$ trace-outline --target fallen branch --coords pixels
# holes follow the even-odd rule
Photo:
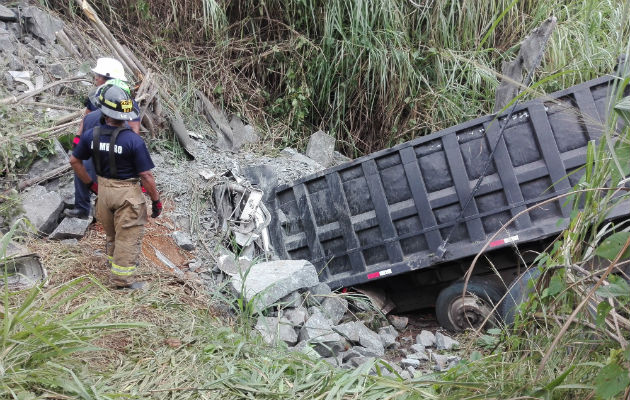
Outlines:
[[[106,27],[90,4],[85,0],[75,0],[78,5],[86,16],[93,24],[93,25],[107,45],[111,47],[117,54],[123,63],[134,75],[138,80],[142,79],[143,73],[124,48],[114,37],[108,28]]]
[[[84,80],[86,79],[82,77],[74,77],[60,80],[53,82],[41,88],[26,92],[18,96],[10,96],[6,98],[0,100],[0,105],[11,104],[18,103],[25,99],[32,97],[40,93],[58,85],[62,84],[71,83]]]
[[[72,168],[69,163],[65,165],[60,167],[59,167],[40,176],[25,180],[18,183],[18,190],[21,191],[28,187],[53,179],[64,174]]]
[[[57,109],[71,111],[80,111],[82,110],[75,107],[49,103],[32,101],[28,101],[30,102],[24,102],[19,105],[29,105],[43,107]]]

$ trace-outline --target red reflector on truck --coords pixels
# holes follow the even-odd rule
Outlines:
[[[489,246],[491,247],[495,247],[501,245],[510,243],[515,242],[518,240],[518,235],[517,235],[491,242]]]
[[[367,279],[371,279],[378,278],[383,276],[388,275],[392,273],[392,271],[391,269],[388,269],[384,270],[368,274],[367,277]]]

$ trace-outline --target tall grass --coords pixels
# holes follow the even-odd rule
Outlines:
[[[543,84],[540,89],[548,93],[611,71],[616,62],[616,44],[628,41],[630,22],[623,12],[624,3],[616,0],[576,0],[554,1],[510,0],[471,1],[436,0],[429,2],[356,1],[274,0],[259,2],[141,0],[120,4],[108,0],[95,5],[128,44],[160,66],[179,74],[183,82],[179,89],[170,87],[184,103],[192,106],[190,92],[198,86],[230,110],[257,123],[277,145],[304,145],[310,133],[317,129],[327,130],[337,138],[340,147],[349,155],[360,155],[438,130],[491,111],[502,61],[513,58],[523,37],[548,17],[555,16],[558,22],[536,80],[562,72],[559,77]],[[66,0],[48,0],[49,4],[60,10],[68,10]]]

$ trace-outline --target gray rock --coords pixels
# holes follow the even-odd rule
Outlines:
[[[49,239],[55,240],[74,239],[79,239],[83,237],[89,225],[92,221],[92,217],[86,219],[74,218],[64,218],[63,220],[55,229],[49,236]]]
[[[63,29],[64,24],[61,20],[48,13],[43,11],[36,7],[32,6],[27,6],[22,9],[22,15],[26,21],[26,28],[30,33],[48,43],[53,43],[56,39],[55,32]]]
[[[315,171],[320,171],[325,168],[320,164],[314,160],[300,153],[294,149],[287,147],[281,151],[280,155],[291,159],[297,163],[305,164],[306,165]]]
[[[420,361],[415,359],[407,358],[401,360],[401,365],[405,368],[409,367],[410,366],[414,368],[418,368],[420,365]]]
[[[432,354],[432,358],[435,363],[434,368],[437,371],[441,371],[439,372],[445,371],[452,367],[453,365],[449,360],[450,356],[437,354]]]
[[[77,245],[79,243],[77,239],[64,239],[59,242],[65,245]]]
[[[347,362],[353,358],[362,356],[362,354],[354,348],[352,348],[344,352],[339,353],[339,355],[342,359],[342,362]]]
[[[10,9],[4,5],[0,4],[0,21],[13,22],[17,21],[17,17],[15,13]]]
[[[408,355],[407,358],[412,359],[414,359],[422,361],[428,361],[429,359],[429,357],[427,353],[423,351],[419,351]]]
[[[309,316],[307,310],[303,307],[300,306],[295,308],[290,308],[282,311],[282,315],[294,325],[292,326],[301,327],[305,323]]]
[[[356,326],[357,321],[348,322],[334,326],[332,329],[347,339],[352,342],[358,343],[360,338],[359,336],[360,330]]]
[[[48,192],[43,186],[37,185],[27,191],[22,193],[22,205],[26,216],[36,229],[41,232],[47,234],[53,231],[57,223],[57,220],[63,208],[63,201],[58,193],[54,192]]]
[[[326,298],[331,295],[332,292],[329,286],[325,283],[318,282],[318,284],[313,286],[308,289],[305,293],[306,304],[309,306],[320,306],[325,299]]]
[[[396,330],[401,331],[405,329],[408,324],[408,317],[398,316],[391,314],[387,316],[387,318],[390,323]]]
[[[383,355],[381,354],[379,355],[378,353],[368,348],[361,346],[355,346],[352,348],[356,351],[361,355],[367,357],[379,357]]]
[[[420,334],[417,335],[416,339],[416,343],[418,344],[422,344],[425,348],[434,346],[436,340],[435,336],[432,332],[424,330],[422,330]]]
[[[176,231],[172,233],[172,236],[178,246],[184,250],[189,251],[191,251],[195,249],[195,247],[190,236],[186,233],[181,231]]]
[[[259,317],[255,328],[262,336],[266,343],[271,344],[275,344],[279,339],[290,345],[297,343],[298,336],[290,322],[286,318],[266,317]]]
[[[344,299],[339,296],[332,296],[324,299],[321,307],[323,314],[331,320],[333,325],[338,324],[348,310],[348,302]]]
[[[277,302],[279,306],[284,308],[291,307],[296,307],[300,306],[302,302],[302,298],[300,293],[297,291],[295,291],[282,298]]]
[[[329,319],[320,314],[314,314],[304,324],[304,325],[300,331],[299,337],[300,341],[309,341],[310,343],[339,342],[341,339],[340,335],[332,330],[332,325]]]
[[[354,367],[356,368],[366,363],[374,362],[376,360],[372,357],[355,357],[350,360],[350,364]]]
[[[455,347],[459,347],[459,342],[440,332],[436,332],[435,337],[436,349],[439,350],[450,350],[454,348]]]
[[[380,358],[384,353],[384,347],[379,335],[367,328],[363,322],[359,321],[355,321],[338,325],[332,328],[337,332],[352,342],[358,343]]]
[[[389,325],[379,328],[378,333],[380,334],[384,334],[391,335],[397,337],[398,335],[398,333],[395,327],[391,325]]]
[[[332,165],[333,161],[335,141],[334,137],[331,136],[320,130],[311,135],[308,145],[307,144],[306,156],[314,160],[324,167],[328,167]]]
[[[48,66],[48,70],[55,78],[60,79],[66,78],[68,74],[63,65],[59,63],[55,63]]]
[[[0,29],[0,52],[7,54],[7,55],[13,53],[17,48],[16,44],[17,40],[13,33],[3,29]]]
[[[333,165],[339,165],[352,161],[352,159],[342,154],[337,151],[334,151],[333,158]]]
[[[69,157],[61,144],[57,139],[53,139],[54,149],[54,154],[49,156],[45,159],[40,159],[34,162],[27,172],[27,179],[39,177],[55,169],[68,165],[69,161]]]
[[[410,348],[414,353],[425,352],[425,346],[419,343],[411,346]]]
[[[303,260],[280,260],[255,264],[251,266],[248,274],[244,278],[239,275],[235,275],[232,280],[232,284],[235,289],[239,291],[243,288],[245,299],[249,301],[253,300],[254,311],[259,312],[267,308],[283,297],[296,290],[314,285],[318,282],[318,278],[315,268],[310,262]]]
[[[299,341],[308,341],[321,356],[326,357],[337,354],[344,349],[344,342],[341,336],[332,330],[330,321],[327,318],[320,314],[315,314],[310,317],[301,329],[299,335]]]
[[[236,150],[240,149],[243,145],[249,144],[253,144],[259,141],[259,136],[252,125],[245,125],[239,117],[235,115],[233,115],[230,120],[229,125],[231,127],[233,135],[233,144],[232,149]]]
[[[392,348],[396,346],[398,344],[396,340],[397,336],[398,335],[392,335],[388,333],[385,331],[379,331],[379,333],[378,334],[385,349],[386,348]]]

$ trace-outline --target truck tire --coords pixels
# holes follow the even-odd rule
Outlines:
[[[517,277],[510,286],[502,303],[500,313],[503,320],[506,325],[510,325],[514,323],[515,316],[518,311],[518,307],[529,298],[529,295],[535,291],[535,287],[529,285],[529,282],[533,280],[535,281],[539,278],[541,273],[538,268],[533,268],[524,272]]]
[[[452,331],[462,331],[469,328],[479,328],[488,315],[490,315],[494,306],[502,299],[503,291],[499,284],[489,279],[485,279],[477,277],[472,277],[469,281],[466,287],[466,295],[462,297],[465,282],[462,280],[456,282],[442,290],[439,295],[436,302],[436,314],[438,322],[445,328]],[[496,319],[492,317],[487,320],[492,325],[496,325]]]

